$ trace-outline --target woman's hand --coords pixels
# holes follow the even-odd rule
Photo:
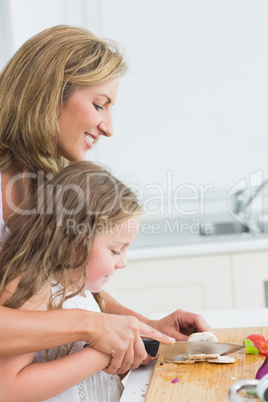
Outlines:
[[[211,331],[211,328],[203,318],[202,316],[194,313],[188,312],[180,309],[167,316],[162,319],[158,320],[149,320],[149,325],[161,332],[166,334],[174,338],[178,341],[183,341],[187,340],[188,336],[195,332]]]
[[[187,340],[188,336],[195,332],[211,331],[211,328],[206,322],[200,315],[185,311],[181,310],[176,310],[176,311],[160,320],[150,320],[149,323],[150,325],[159,331],[168,335],[174,338],[179,341]],[[141,364],[143,365],[147,365],[153,362],[158,357],[152,357],[148,354],[147,357]]]
[[[143,323],[133,316],[127,316],[99,313],[95,313],[91,316],[94,322],[91,321],[89,330],[86,341],[95,349],[110,355],[112,357],[109,365],[104,371],[110,374],[121,374],[129,370],[139,367],[143,361],[148,361],[148,357],[141,337],[150,338],[166,344],[172,344],[176,340]]]

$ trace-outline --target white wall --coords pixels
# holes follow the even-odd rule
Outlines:
[[[4,65],[9,58],[13,53],[13,44],[12,31],[10,21],[10,7],[9,0],[0,0],[0,67]]]
[[[264,177],[268,176],[267,162],[268,132],[267,118],[268,104],[268,54],[267,49],[268,27],[268,4],[266,0],[149,0],[9,0],[11,15],[12,39],[14,50],[29,37],[46,27],[62,23],[85,26],[97,34],[118,40],[124,47],[129,66],[128,75],[121,81],[118,99],[114,108],[115,134],[113,138],[101,141],[89,158],[98,159],[113,167],[118,175],[145,186],[156,182],[166,188],[168,171],[171,171],[174,187],[182,183],[199,184],[212,184],[218,189],[227,189],[237,181],[260,169],[264,170]]]
[[[50,26],[61,24],[86,25],[86,22],[84,16],[83,1],[63,0],[9,0],[13,38],[13,45],[14,49],[18,49],[28,38],[40,31]]]
[[[268,100],[268,54],[267,50],[268,26],[268,4],[266,0],[186,0],[146,1],[102,0],[104,15],[104,33],[124,43],[130,66],[129,74],[122,84],[122,93],[117,105],[116,118],[117,133],[112,141],[102,141],[101,158],[121,169],[128,169],[144,184],[157,182],[167,186],[167,170],[171,170],[174,184],[188,182],[196,185],[212,183],[218,188],[229,187],[238,180],[259,169],[265,169],[264,176],[268,176],[267,165],[268,127],[267,122]]]

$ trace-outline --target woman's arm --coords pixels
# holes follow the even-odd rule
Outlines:
[[[93,325],[95,313],[80,309],[44,311],[31,311],[10,309],[0,305],[0,357],[6,357],[50,348],[64,344],[79,341],[90,341],[90,333],[94,333]]]
[[[104,368],[109,364],[110,356],[88,347],[84,349],[59,359],[52,361],[41,363],[31,363],[34,355],[32,354],[23,355],[0,359],[0,401],[7,402],[34,402],[46,400],[61,393],[90,376]]]
[[[140,337],[152,338],[164,343],[170,344],[174,341],[167,336],[135,319],[134,317],[93,312],[80,309],[45,311],[32,311],[14,310],[0,306],[0,357],[8,357],[46,349],[65,344],[78,341],[85,341],[95,349],[109,355],[112,359],[106,371],[110,374],[117,373],[123,373],[130,369],[138,367],[146,357],[147,355]]]

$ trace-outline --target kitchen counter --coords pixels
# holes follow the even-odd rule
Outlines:
[[[198,236],[198,240],[173,244],[158,244],[157,246],[139,247],[130,248],[127,253],[128,260],[131,261],[164,258],[180,257],[202,255],[211,255],[216,254],[255,251],[268,250],[268,235],[266,234],[253,235],[248,234],[237,236],[214,236],[208,237]]]
[[[201,311],[197,312],[203,316],[212,328],[229,328],[256,327],[268,326],[268,308],[261,309],[230,310]],[[144,401],[145,394],[153,371],[154,364],[153,364],[130,371],[120,402],[140,402]],[[153,314],[151,318],[156,319],[162,318],[166,314]]]

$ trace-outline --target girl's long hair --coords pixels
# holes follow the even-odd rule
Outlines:
[[[51,280],[60,285],[61,292],[57,295],[57,308],[60,308],[65,300],[81,292],[85,285],[87,264],[94,237],[97,233],[102,233],[117,224],[139,213],[141,208],[137,197],[132,190],[99,165],[87,161],[74,163],[59,172],[50,180],[41,185],[38,192],[28,201],[24,207],[11,215],[6,224],[11,233],[4,243],[0,255],[0,296],[11,281],[17,278],[18,284],[15,292],[5,301],[4,305],[13,308],[18,308],[39,292],[43,287],[50,284]],[[81,274],[78,283],[73,284],[70,279],[70,270],[80,269]],[[98,293],[95,299],[100,303],[101,297]],[[49,308],[53,308],[53,299]]]
[[[76,88],[83,86],[90,86],[100,84],[111,78],[122,76],[126,70],[126,65],[118,46],[114,41],[101,39],[85,29],[63,25],[59,25],[47,29],[30,38],[14,55],[0,74],[0,171],[5,170],[15,161],[22,170],[34,173],[41,171],[45,173],[55,173],[68,163],[63,157],[59,157],[57,153],[57,142],[59,131],[57,120],[64,101],[70,97]],[[36,192],[36,179],[30,179],[30,193]]]

